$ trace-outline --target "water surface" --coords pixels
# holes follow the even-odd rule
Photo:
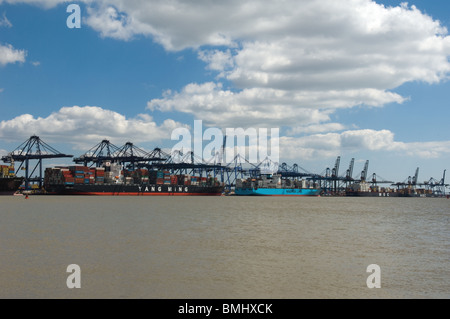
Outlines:
[[[200,197],[98,197],[32,196],[28,199],[18,196],[2,196],[0,200],[0,298],[258,298],[450,298],[450,200],[431,198],[350,198]],[[375,263],[381,267],[381,289],[369,289],[366,284],[367,266]],[[66,267],[75,263],[81,267],[81,289],[68,289]]]

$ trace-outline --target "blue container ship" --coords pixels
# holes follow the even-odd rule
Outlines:
[[[240,196],[320,196],[321,192],[320,188],[315,187],[316,185],[305,180],[298,180],[284,179],[279,175],[263,175],[256,179],[236,180],[235,195]]]

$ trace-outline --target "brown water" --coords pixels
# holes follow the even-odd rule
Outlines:
[[[2,196],[0,200],[0,298],[215,298],[219,299],[240,298],[298,299],[303,298],[450,298],[450,200],[425,198],[290,198],[213,197],[75,197],[41,196],[24,197]],[[365,283],[369,274],[365,271],[370,263],[381,266],[381,289],[369,289]],[[81,289],[68,289],[66,267],[75,263],[81,267]]]

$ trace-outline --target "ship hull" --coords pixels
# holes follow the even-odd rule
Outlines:
[[[357,192],[347,191],[346,194],[346,196],[355,197],[398,197],[401,195],[397,192]]]
[[[16,193],[19,189],[19,188],[23,181],[23,178],[0,178],[0,195],[12,195]]]
[[[223,187],[219,186],[167,185],[140,185],[134,184],[130,185],[122,184],[113,184],[95,185],[87,184],[85,185],[73,185],[69,186],[65,185],[50,185],[46,187],[46,194],[53,195],[76,195],[99,196],[218,196],[222,195]]]
[[[235,191],[235,195],[240,196],[319,196],[321,191],[320,189],[301,189],[279,188],[237,188]]]

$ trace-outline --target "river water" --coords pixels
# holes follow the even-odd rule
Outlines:
[[[47,196],[2,196],[0,202],[0,298],[95,298],[196,299],[200,298],[217,299],[248,298],[253,299],[370,298],[450,298],[450,200],[433,198],[354,198],[319,197],[315,198],[235,197],[84,197]],[[74,263],[81,268],[81,289],[68,289],[66,282],[69,275],[66,268]],[[370,274],[366,268],[373,263],[380,267],[381,288],[369,289],[366,282]]]

